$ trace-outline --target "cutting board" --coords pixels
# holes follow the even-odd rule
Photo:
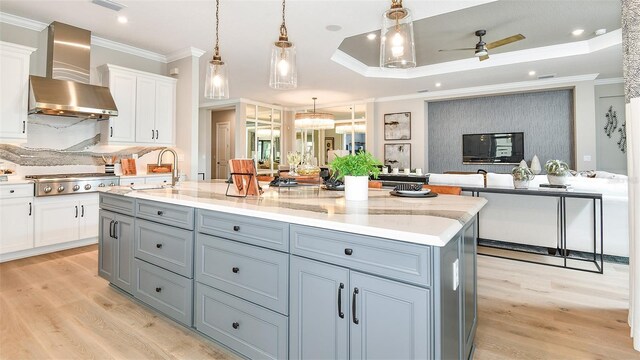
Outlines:
[[[122,173],[124,175],[136,175],[136,163],[135,159],[121,159]]]
[[[258,185],[257,175],[255,167],[254,161],[250,159],[229,159],[229,168],[231,173],[253,174],[253,176],[247,175],[232,175],[233,186],[236,190],[238,195],[260,195],[261,191]]]

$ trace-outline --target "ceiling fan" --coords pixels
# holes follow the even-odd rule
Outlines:
[[[479,37],[479,41],[474,48],[447,49],[438,50],[441,52],[446,51],[475,50],[475,55],[481,61],[489,59],[489,55],[488,50],[498,47],[506,45],[511,43],[525,39],[525,37],[521,34],[514,35],[506,38],[489,43],[488,44],[484,42],[482,37],[486,35],[486,30],[476,30],[475,35]]]

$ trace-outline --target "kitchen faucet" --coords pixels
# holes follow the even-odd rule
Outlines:
[[[170,185],[175,186],[179,178],[178,171],[178,156],[176,152],[172,149],[168,148],[163,148],[165,149],[161,150],[158,156],[157,164],[159,167],[162,163],[162,158],[165,152],[171,152],[173,155],[172,178],[172,184]]]

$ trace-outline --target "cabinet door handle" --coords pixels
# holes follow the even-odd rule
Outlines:
[[[114,238],[117,239],[119,238],[118,233],[118,227],[119,223],[120,222],[116,221],[114,223]]]
[[[78,218],[78,206],[75,206],[75,218]]]
[[[109,236],[112,238],[114,238],[113,232],[113,228],[114,220],[112,220],[110,221],[109,230]]]
[[[33,215],[32,214],[32,202],[29,202],[29,216]]]
[[[356,286],[353,291],[352,304],[352,320],[354,324],[359,324],[359,320],[356,315],[356,297],[359,292],[359,290]]]
[[[23,134],[26,133],[26,121],[22,121],[23,128],[22,126],[22,132]]]
[[[232,270],[232,272],[237,274],[238,272],[239,274],[239,268],[237,267],[233,267]]]
[[[163,244],[159,243],[157,245],[156,243],[156,248],[161,249],[163,246]]]
[[[344,314],[342,310],[342,289],[344,289],[344,284],[342,283],[340,283],[338,290],[338,314],[340,318],[344,318]]]
[[[152,139],[155,139],[154,135],[155,137],[155,133],[153,129],[152,130]]]
[[[163,215],[163,211],[158,210],[157,213],[158,216],[162,216]]]
[[[113,128],[111,125],[110,130],[110,137],[113,137]]]
[[[162,288],[160,287],[156,287],[155,290],[158,294],[159,293],[162,291]]]
[[[156,140],[160,139],[159,138],[159,131],[158,130],[154,130],[156,131]]]
[[[84,207],[84,205],[81,205],[81,217],[84,217],[85,212]]]
[[[240,226],[236,225],[234,225],[233,228],[233,230],[237,232],[238,231],[240,230]]]
[[[351,256],[353,254],[353,250],[350,248],[346,248],[344,251],[345,255]]]
[[[15,193],[15,190],[11,189],[13,190],[8,191],[11,193]]]
[[[238,329],[240,325],[238,322],[234,322],[232,325],[232,326],[234,329]]]

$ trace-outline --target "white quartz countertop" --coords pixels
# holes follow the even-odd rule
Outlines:
[[[259,197],[238,198],[225,196],[227,184],[222,181],[210,182],[184,182],[173,188],[145,190],[133,190],[129,187],[123,186],[100,190],[109,193],[191,207],[323,228],[426,245],[443,246],[488,202],[483,198],[467,196],[441,195],[431,198],[404,198],[392,196],[389,189],[369,189],[369,201],[359,202],[345,201],[343,192],[322,190],[317,186],[310,186],[290,188],[268,188],[264,184],[265,192]]]
[[[22,178],[14,178],[10,177],[9,176],[8,181],[0,181],[0,186],[4,185],[8,185],[27,184],[32,184],[35,182],[32,180],[30,180]]]
[[[168,173],[139,173],[135,175],[119,175],[120,178],[130,178],[149,177],[160,177],[162,176],[169,177],[172,175],[171,172],[166,172]]]

